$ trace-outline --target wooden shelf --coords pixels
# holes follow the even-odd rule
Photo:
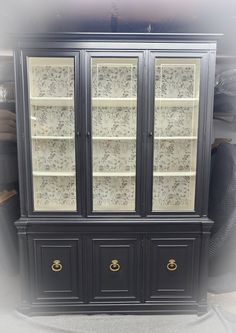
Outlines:
[[[74,104],[74,97],[30,97],[30,102],[32,105],[41,106],[73,106]]]
[[[101,211],[108,212],[106,211],[113,212],[131,212],[133,211],[134,213],[135,209],[133,202],[132,204],[126,205],[121,205],[123,206],[119,205],[113,206],[112,205],[106,206],[99,206],[99,208],[93,210],[96,212],[101,212],[99,211],[103,212]]]
[[[40,136],[32,136],[32,139],[45,140],[72,140],[75,138],[72,136],[42,136],[38,135]]]
[[[136,173],[134,172],[93,172],[93,177],[135,177]],[[196,172],[192,171],[187,171],[185,172],[179,171],[175,172],[155,172],[153,173],[154,177],[168,177],[191,176],[195,176],[196,174]]]
[[[135,177],[136,173],[134,172],[93,172],[93,177]]]
[[[178,177],[183,176],[181,177],[190,176],[188,177],[196,176],[196,172],[191,171],[181,172],[183,171],[180,171],[176,172],[155,172],[153,173],[154,177]]]
[[[96,98],[92,98],[92,102],[91,102],[93,107],[96,106],[132,106],[136,106],[137,100],[137,98],[106,98],[94,97]]]
[[[45,171],[34,171],[33,174],[33,176],[45,176],[52,177],[50,176],[57,177],[73,177],[75,176],[75,172],[74,171],[68,172],[63,172],[59,171],[61,172]]]
[[[72,212],[76,211],[76,209],[74,205],[68,206],[60,206],[60,203],[56,204],[58,205],[53,205],[47,206],[45,205],[42,207],[36,205],[36,207],[35,211],[43,211],[41,212],[48,211],[74,211]]]
[[[74,60],[72,57],[68,58],[59,57],[55,57],[49,58],[51,57],[46,58],[46,62],[44,57],[34,57],[30,58],[30,65],[33,67],[69,67],[74,68]]]
[[[196,136],[168,136],[164,137],[154,137],[154,140],[197,140],[198,137]],[[123,141],[136,140],[136,137],[98,137],[94,136],[93,139],[94,140],[101,141],[105,140],[104,141]]]
[[[199,101],[199,98],[155,98],[155,104],[157,105],[159,104],[163,106],[193,106],[193,104],[198,105]]]
[[[196,136],[169,136],[171,137],[165,136],[167,137],[154,137],[154,140],[196,140],[199,138]]]
[[[95,136],[91,139],[99,141],[123,141],[136,140],[136,137],[97,137]]]
[[[179,206],[175,205],[177,206],[173,206],[161,207],[158,209],[153,210],[153,212],[157,213],[157,212],[159,213],[164,212],[168,212],[168,213],[180,211],[183,212],[193,212],[193,208],[188,208],[185,206],[181,206],[181,205]]]

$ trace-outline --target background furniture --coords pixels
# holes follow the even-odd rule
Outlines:
[[[0,246],[1,266],[0,270],[1,278],[9,274],[16,274],[18,271],[18,243],[16,229],[13,222],[20,218],[20,209],[17,191],[18,191],[17,153],[16,138],[16,122],[14,89],[15,91],[14,73],[13,54],[0,53]]]
[[[215,221],[210,240],[209,273],[210,274],[209,287],[210,291],[217,292],[223,292],[235,290],[236,286],[235,281],[235,276],[236,272],[234,263],[235,255],[236,211],[235,205],[236,197],[236,145],[232,144],[221,144],[214,154],[209,199],[209,216]]]
[[[214,78],[216,35],[157,34],[49,34],[22,36],[18,39],[15,54],[17,85],[18,148],[20,179],[21,217],[16,224],[18,229],[21,261],[22,289],[21,311],[32,314],[75,312],[86,313],[155,313],[206,312],[206,289],[208,240],[212,222],[207,218],[212,106]]]

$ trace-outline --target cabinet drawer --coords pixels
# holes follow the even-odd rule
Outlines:
[[[92,238],[89,242],[89,268],[88,266],[89,280],[90,302],[118,302],[123,301],[138,302],[140,299],[140,257],[141,259],[140,243],[139,239],[135,237],[125,238]]]
[[[179,239],[167,238],[152,238],[148,241],[147,280],[147,292],[148,290],[147,300],[151,301],[155,301],[158,299],[184,299],[182,298],[190,299],[194,299],[195,295],[198,270],[198,242],[196,238],[183,238]]]
[[[31,241],[32,251],[29,252],[33,254],[30,259],[31,263],[31,281],[33,298],[36,302],[38,301],[43,302],[44,300],[54,302],[80,301],[82,297],[82,278],[81,274],[82,270],[82,264],[81,241],[78,239],[34,239]]]

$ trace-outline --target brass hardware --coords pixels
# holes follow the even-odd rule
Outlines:
[[[60,261],[61,260],[54,260],[52,266],[51,267],[54,272],[60,272],[62,269],[62,265]]]
[[[169,259],[169,261],[167,265],[167,269],[170,271],[175,271],[177,269],[177,265],[175,260],[173,259]]]
[[[110,266],[109,265],[110,271],[115,272],[119,271],[120,269],[120,265],[118,261],[119,260],[114,259],[113,261],[112,259]]]

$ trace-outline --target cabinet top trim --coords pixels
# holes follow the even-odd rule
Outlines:
[[[86,42],[90,43],[101,42],[107,42],[112,43],[113,41],[118,42],[124,42],[128,41],[132,43],[142,42],[143,43],[166,43],[170,42],[183,43],[195,43],[212,44],[207,46],[206,48],[215,49],[216,40],[223,36],[223,34],[187,33],[94,33],[86,32],[78,33],[74,32],[70,33],[69,32],[65,33],[45,33],[41,34],[35,33],[15,34],[11,35],[12,40],[14,45],[20,47],[24,47],[24,44],[29,42],[32,44],[52,42],[63,43],[69,42],[74,43],[82,43]]]
[[[210,40],[214,41],[218,39],[224,35],[220,33],[124,33],[96,32],[90,33],[92,32],[54,32],[52,33],[31,33],[17,34],[13,34],[12,37],[21,39],[24,38],[29,39],[27,38],[46,39],[57,39],[62,40],[60,39],[85,40],[83,39],[90,40],[98,40],[102,39],[109,40],[118,40],[116,39],[127,40],[133,39],[135,40],[139,39],[146,40],[168,40],[166,41],[173,40],[192,40],[190,41],[201,40],[199,41],[205,40],[210,41]]]

